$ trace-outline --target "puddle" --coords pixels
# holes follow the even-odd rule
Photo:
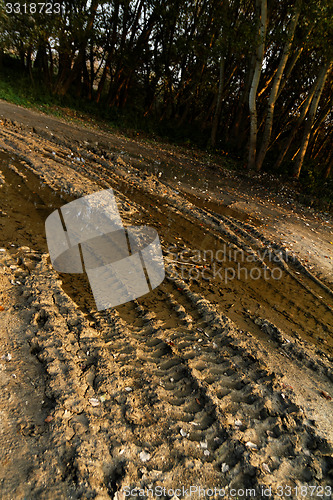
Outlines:
[[[47,247],[44,224],[48,215],[67,202],[41,181],[40,179],[27,169],[24,169],[18,161],[9,154],[0,152],[0,171],[5,179],[5,183],[0,188],[0,235],[1,246],[5,247],[10,250],[12,250],[19,246],[28,246],[39,252],[47,252]]]
[[[60,195],[47,186],[34,174],[23,166],[17,159],[6,153],[0,152],[0,171],[5,179],[5,183],[0,188],[0,246],[6,248],[12,253],[16,252],[17,247],[26,246],[40,253],[48,252],[45,231],[45,220],[51,213],[73,199],[67,195]],[[59,273],[63,286],[64,291],[70,296],[85,313],[95,307],[88,280],[85,274],[80,275]]]

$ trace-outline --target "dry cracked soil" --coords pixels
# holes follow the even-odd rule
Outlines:
[[[234,174],[197,153],[74,124],[0,101],[0,465],[0,495],[2,499],[69,499],[210,498],[331,499],[333,486],[332,363],[333,358],[332,217],[295,204],[290,192],[273,193],[254,179]],[[117,307],[97,312],[86,275],[58,273],[51,267],[43,224],[48,215],[71,200],[112,187],[124,225],[149,225],[158,231],[164,255],[166,276],[162,284],[147,295]]]

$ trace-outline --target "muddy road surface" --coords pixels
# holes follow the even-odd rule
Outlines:
[[[1,127],[0,132],[0,398],[1,402],[0,457],[0,498],[117,498],[183,498],[191,492],[192,498],[200,498],[199,486],[212,498],[300,498],[331,498],[333,483],[333,430],[332,403],[333,362],[332,221],[328,215],[290,206],[289,197],[276,198],[221,168],[167,146],[147,144],[98,130],[84,128],[0,102]],[[112,309],[97,311],[86,275],[57,273],[50,265],[44,227],[46,216],[71,200],[112,187],[124,225],[149,225],[158,231],[164,255],[166,274],[164,282],[149,294]]]

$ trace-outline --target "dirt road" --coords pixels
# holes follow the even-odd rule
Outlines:
[[[149,488],[160,498],[184,497],[183,487],[218,488],[215,497],[244,498],[243,489],[254,489],[257,498],[269,498],[262,488],[271,488],[271,498],[297,498],[303,486],[303,498],[330,498],[333,485],[332,381],[333,340],[332,287],[332,222],[329,216],[296,207],[289,195],[273,195],[261,187],[214,164],[173,147],[136,140],[70,124],[1,102],[0,157],[0,315],[1,485],[1,498],[143,498],[135,488]],[[166,264],[166,280],[150,294],[113,309],[97,312],[86,276],[56,273],[49,264],[44,226],[47,215],[69,201],[105,188],[113,188],[124,224],[155,226],[160,236]],[[199,492],[192,489],[193,498],[199,498]],[[160,497],[157,487],[165,488]]]

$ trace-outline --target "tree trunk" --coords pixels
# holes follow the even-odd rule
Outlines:
[[[50,83],[50,77],[48,63],[46,44],[46,40],[40,40],[38,47],[36,56],[34,64],[34,67],[40,70],[40,73],[43,77],[44,83],[48,86]]]
[[[300,148],[296,158],[295,166],[293,176],[298,179],[300,174],[304,159],[307,149],[311,133],[312,127],[316,113],[320,99],[326,80],[332,68],[332,61],[330,61],[324,65],[321,70],[318,79],[318,81],[315,93],[310,109],[308,118],[306,123],[304,132]]]
[[[217,101],[212,126],[210,142],[212,147],[215,147],[218,127],[221,112],[222,104],[222,99],[224,83],[225,58],[221,56],[220,65],[219,83]]]
[[[98,86],[96,98],[96,102],[99,103],[104,88],[107,76],[110,70],[112,58],[114,53],[114,49],[116,41],[117,35],[117,26],[119,14],[119,0],[117,0],[115,4],[112,19],[113,26],[112,30],[112,34],[109,48],[108,53],[102,75]]]
[[[91,6],[86,28],[82,35],[82,40],[79,46],[79,51],[77,56],[74,62],[73,68],[70,70],[68,76],[66,73],[64,76],[64,80],[59,80],[56,87],[56,93],[61,96],[65,95],[69,89],[73,82],[78,81],[82,74],[83,67],[86,63],[86,50],[90,35],[92,31],[97,9],[100,0],[92,0]]]
[[[311,104],[317,85],[317,79],[310,90],[305,102],[304,101],[303,107],[301,113],[296,122],[292,127],[286,144],[283,148],[275,164],[274,169],[278,169],[282,163],[299,128],[302,124],[305,118]]]
[[[272,131],[274,111],[280,85],[284,70],[289,57],[291,47],[300,12],[301,8],[301,0],[298,0],[296,4],[294,15],[291,21],[286,43],[283,51],[277,72],[274,79],[268,103],[266,120],[263,135],[262,144],[256,162],[256,168],[259,172],[261,168],[269,146]]]
[[[323,139],[321,132],[322,132],[322,125],[325,120],[332,110],[332,105],[333,99],[328,101],[326,106],[321,109],[321,111],[316,118],[313,124],[312,129],[312,138],[310,138],[309,144],[307,152],[310,157],[314,159],[316,155],[315,151],[319,149],[320,150],[324,145],[326,141],[326,137],[330,135],[329,131],[325,134]]]
[[[324,175],[324,179],[327,180],[330,176],[332,171],[333,161],[333,154],[331,154],[330,160],[329,160],[325,169]]]
[[[250,126],[249,155],[248,153],[248,168],[252,169],[255,164],[256,151],[257,135],[257,117],[256,96],[260,78],[265,47],[265,41],[267,25],[267,0],[256,0],[256,7],[259,12],[260,8],[259,21],[259,33],[260,39],[257,50],[254,73],[250,89],[249,98]]]
[[[287,67],[285,75],[282,82],[281,82],[277,97],[278,98],[283,90],[293,70],[295,65],[298,60],[304,49],[304,46],[302,46],[297,49],[296,49],[292,59],[290,62],[289,67]]]
[[[240,99],[233,114],[235,117],[232,123],[232,125],[228,128],[232,130],[226,135],[230,135],[232,144],[239,144],[240,140],[240,137],[244,135],[244,116],[246,110],[246,117],[248,114],[248,109],[249,95],[253,78],[254,73],[254,69],[256,58],[256,54],[253,54],[250,61],[248,70],[246,73],[246,80],[244,84],[244,90],[242,91]]]
[[[32,46],[28,47],[26,57],[26,68],[30,78],[32,85],[34,85],[34,80],[32,70]]]

